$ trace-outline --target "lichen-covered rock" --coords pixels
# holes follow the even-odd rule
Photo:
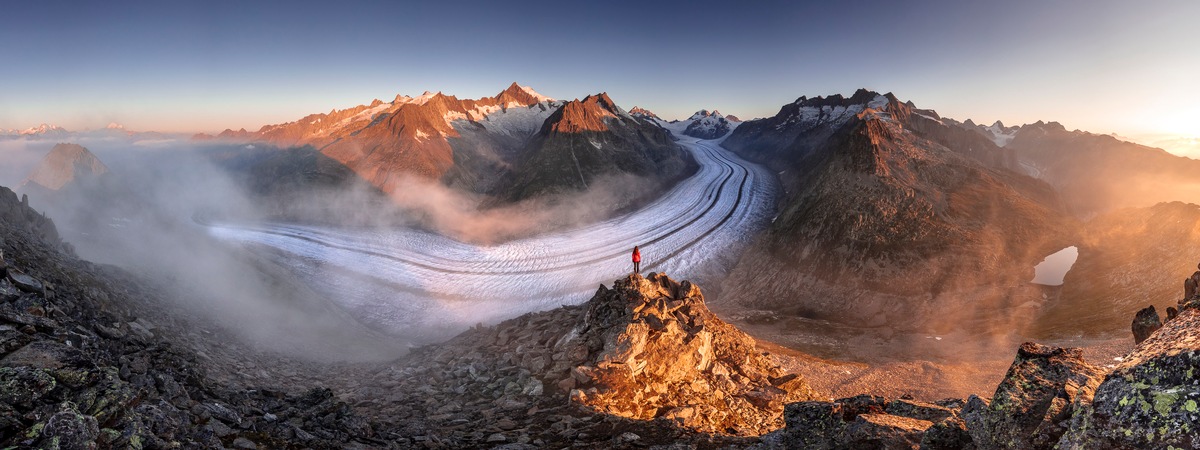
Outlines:
[[[915,450],[919,448],[922,437],[925,432],[932,424],[928,421],[884,414],[860,414],[847,426],[845,439],[840,443],[840,448],[865,448],[895,450]]]
[[[935,404],[906,399],[896,399],[888,403],[885,409],[886,413],[893,415],[934,422],[938,422],[954,415],[954,413],[951,409]]]
[[[921,439],[920,446],[921,450],[971,450],[975,448],[974,443],[966,428],[965,422],[960,418],[954,416],[935,423],[928,428]]]
[[[1142,344],[1106,377],[1096,391],[1090,407],[1079,409],[1072,418],[1069,432],[1062,437],[1059,447],[1066,449],[1167,448],[1200,448],[1200,310],[1190,308],[1182,311]]]
[[[919,448],[926,432],[934,425],[932,421],[909,416],[938,417],[948,413],[945,420],[958,420],[955,411],[940,406],[907,400],[889,400],[882,397],[867,395],[860,395],[829,402],[810,401],[788,404],[784,413],[786,428],[764,436],[760,448],[775,449],[836,449],[853,448],[886,449],[914,449]],[[954,436],[951,430],[945,430],[935,442],[957,442],[965,440],[961,436]],[[889,408],[906,416],[883,412]],[[956,447],[933,447],[938,448],[960,448]],[[968,435],[964,442],[970,442]]]
[[[779,444],[770,447],[777,448],[800,448],[817,450],[838,448],[839,442],[844,434],[847,424],[843,417],[842,405],[838,403],[809,401],[790,404],[785,408],[785,418],[786,428],[779,433]]]
[[[1055,445],[1066,430],[1067,423],[1077,406],[1089,400],[1099,383],[1103,371],[1083,361],[1081,349],[1052,347],[1029,342],[1020,345],[1016,358],[995,393],[989,404],[974,396],[970,398],[962,413],[973,441],[979,449],[1049,449]]]
[[[51,416],[40,430],[35,446],[44,449],[93,449],[97,447],[96,440],[99,436],[99,428],[95,417],[85,414],[81,414],[71,402],[62,403],[59,411]]]
[[[1162,322],[1154,306],[1151,305],[1138,311],[1133,320],[1131,327],[1134,336],[1135,344],[1139,344],[1148,338],[1155,331],[1162,327]]]

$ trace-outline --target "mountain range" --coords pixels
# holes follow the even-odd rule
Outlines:
[[[1167,201],[1196,201],[1195,182],[1187,175],[1200,169],[1200,162],[1103,135],[1068,130],[1055,122],[1008,127],[999,122],[986,126],[949,119],[888,94],[860,90],[852,96],[803,97],[782,107],[776,116],[741,123],[722,143],[725,147],[776,172],[784,190],[777,216],[742,256],[723,284],[724,301],[746,308],[857,325],[938,329],[978,326],[1084,332],[1112,331],[1140,307],[1146,286],[1128,275],[1137,272],[1163,286],[1189,268],[1192,252],[1176,251],[1179,265],[1170,277],[1143,273],[1158,266],[1150,257],[1186,247],[1198,222],[1190,208],[1158,204]],[[1030,284],[1032,269],[1044,256],[1071,245],[1081,246],[1080,257],[1060,295],[1048,301],[1041,289]],[[1048,316],[1037,324],[1011,322],[1013,308],[1037,307],[1048,302]],[[1083,314],[1090,320],[1061,320],[1096,301],[1109,306]]]
[[[861,89],[850,96],[801,97],[770,117],[743,122],[705,109],[682,121],[665,121],[645,108],[622,109],[605,92],[570,101],[551,99],[515,82],[495,96],[472,100],[431,92],[307,116],[296,121],[194,138],[221,147],[215,159],[266,201],[261,203],[276,216],[295,217],[295,205],[305,205],[307,219],[332,215],[313,192],[370,191],[383,210],[389,197],[403,196],[403,179],[422,179],[485,198],[483,208],[586,191],[607,177],[628,177],[650,183],[641,202],[695,170],[695,161],[673,141],[672,133],[702,139],[722,139],[722,146],[775,172],[782,190],[776,216],[731,268],[721,290],[730,292],[720,302],[742,308],[875,326],[898,323],[919,327],[989,321],[987,313],[1044,303],[1041,290],[1029,285],[1033,266],[1044,256],[1069,245],[1082,246],[1080,261],[1062,295],[1065,303],[1096,295],[1082,279],[1112,276],[1147,260],[1145,251],[1120,266],[1097,265],[1092,255],[1113,253],[1117,241],[1096,238],[1129,229],[1112,211],[1160,214],[1148,209],[1159,202],[1195,199],[1191,174],[1200,168],[1200,162],[1104,135],[1068,130],[1054,121],[1009,127],[998,121],[989,126],[946,118],[891,95]],[[107,170],[79,146],[59,146],[31,176],[21,190],[56,189]],[[1137,288],[1105,289],[1122,307],[1096,321],[1111,325],[1137,303],[1116,299]],[[1123,238],[1127,248],[1149,245],[1145,239]],[[957,307],[965,303],[975,305],[966,312]]]
[[[285,148],[311,147],[344,166],[387,195],[403,195],[399,190],[405,177],[432,180],[470,192],[509,202],[584,190],[598,177],[624,174],[670,181],[687,175],[696,166],[688,154],[673,144],[668,133],[652,123],[630,115],[603,93],[569,101],[553,100],[515,82],[495,96],[461,100],[454,96],[428,92],[418,97],[398,96],[391,102],[376,100],[369,104],[322,114],[312,114],[293,122],[265,126],[254,132],[226,130],[214,139],[243,142],[262,142]]]

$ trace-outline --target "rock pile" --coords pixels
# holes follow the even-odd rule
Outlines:
[[[774,449],[792,449],[894,448],[961,449],[970,444],[970,438],[959,415],[961,401],[951,400],[929,403],[906,399],[888,399],[876,396],[861,395],[830,402],[809,401],[787,405],[785,414],[786,428],[763,436],[760,447]]]
[[[545,446],[557,442],[604,447],[614,446],[613,438],[627,432],[639,436],[638,445],[700,439],[731,443],[746,443],[728,435],[753,436],[781,428],[784,403],[811,399],[815,396],[801,377],[785,374],[769,356],[757,350],[753,339],[717,318],[705,305],[699,288],[686,281],[677,282],[659,273],[645,278],[635,275],[616,281],[611,289],[602,286],[588,303],[523,316],[491,327],[477,327],[448,342],[416,350],[409,360],[378,375],[393,380],[400,395],[381,392],[367,409],[391,420],[408,420],[411,428],[437,435],[436,440],[455,446],[481,445],[488,440]],[[499,416],[507,426],[497,426]]]

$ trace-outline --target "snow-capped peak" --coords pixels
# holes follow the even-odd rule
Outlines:
[[[42,123],[38,126],[19,131],[18,134],[23,135],[43,135],[51,133],[66,133],[65,129],[59,126]]]
[[[426,103],[435,96],[438,94],[428,91],[426,91],[420,96],[412,99],[411,103],[422,105]]]
[[[124,126],[120,124],[115,122],[110,122],[106,127],[106,129],[113,130],[125,130]]]
[[[703,139],[717,139],[727,134],[736,125],[727,120],[718,110],[699,110],[684,122],[688,123],[682,134]]]
[[[530,86],[520,85],[519,88],[531,96],[535,98],[539,102],[555,101],[555,99],[541,94],[532,89]]]
[[[698,120],[711,117],[711,118],[718,119],[725,118],[720,112],[716,110],[710,111],[702,109],[693,114],[688,120]]]

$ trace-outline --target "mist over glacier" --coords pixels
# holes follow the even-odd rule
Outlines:
[[[685,138],[680,142],[694,153],[702,168],[642,209],[592,223],[492,245],[476,245],[441,234],[415,228],[335,228],[276,223],[216,223],[208,228],[212,236],[246,245],[288,268],[366,326],[409,342],[428,342],[444,339],[476,323],[492,323],[521,314],[584,301],[596,287],[630,272],[629,253],[634,245],[640,245],[644,256],[643,272],[687,273],[698,279],[719,274],[744,242],[769,219],[777,187],[765,170],[744,161],[711,142]]]

